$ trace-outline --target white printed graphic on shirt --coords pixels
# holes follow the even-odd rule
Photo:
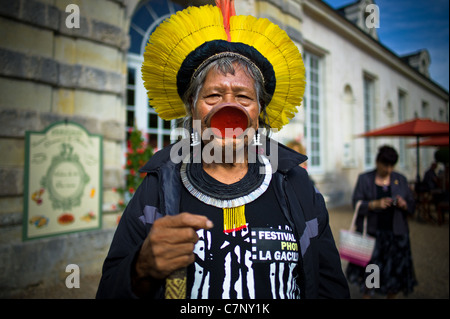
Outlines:
[[[297,275],[294,271],[298,260],[298,250],[297,243],[290,229],[286,225],[286,230],[269,228],[253,228],[250,235],[248,228],[227,234],[227,240],[220,244],[218,256],[212,256],[212,240],[210,231],[201,230],[197,231],[199,240],[195,246],[194,253],[197,257],[194,266],[195,272],[191,295],[191,299],[204,298],[209,298],[209,290],[211,285],[222,285],[222,299],[239,298],[255,299],[255,287],[253,263],[269,263],[269,279],[272,298],[289,299],[299,298],[299,288],[296,282]],[[216,276],[215,280],[211,282],[211,274],[206,265],[213,262],[215,257],[219,260],[224,260],[224,271],[223,276]],[[243,248],[239,245],[231,243],[241,240],[251,244],[251,251]],[[237,266],[239,273],[232,269]],[[217,282],[218,278],[222,278],[223,282]]]

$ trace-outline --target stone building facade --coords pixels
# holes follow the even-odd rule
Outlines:
[[[158,119],[148,106],[140,75],[143,49],[150,33],[165,17],[189,5],[201,5],[215,2],[206,0],[15,0],[0,0],[0,149],[2,154],[0,158],[0,297],[11,296],[25,287],[64,283],[66,264],[78,264],[83,274],[98,274],[120,215],[116,205],[120,198],[114,189],[124,185],[123,167],[127,128],[133,125],[146,132],[150,143],[156,150],[170,143],[171,124]],[[364,8],[373,1],[357,1],[355,6],[337,11],[318,0],[240,0],[235,2],[237,14],[249,14],[270,19],[285,30],[302,51],[307,69],[307,86],[304,105],[291,124],[274,136],[284,143],[295,138],[305,144],[309,158],[308,167],[319,188],[331,203],[347,203],[357,174],[372,165],[370,158],[380,141],[367,142],[353,137],[369,127],[373,128],[419,115],[448,122],[448,93],[430,80],[421,59],[430,60],[424,52],[401,59],[380,44],[373,29],[366,32],[360,28]],[[103,229],[25,242],[21,238],[22,224],[25,151],[25,131],[40,131],[52,123],[66,119],[81,124],[91,133],[103,135]],[[405,172],[411,171],[415,164],[413,156],[406,156],[400,167]],[[400,148],[403,155],[409,155],[404,143],[395,140],[387,140]],[[364,104],[372,115],[364,127]],[[433,154],[424,152],[423,163]],[[338,189],[334,187],[338,181],[343,186]],[[407,63],[416,64],[417,71]]]

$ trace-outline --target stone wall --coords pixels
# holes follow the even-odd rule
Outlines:
[[[116,225],[117,213],[114,209],[118,199],[113,189],[123,185],[122,157],[125,138],[125,100],[126,56],[129,43],[128,34],[129,16],[137,2],[105,0],[88,1],[84,0],[20,0],[14,1],[0,0],[0,27],[2,33],[0,43],[0,159],[0,297],[6,297],[14,291],[30,286],[52,284],[64,275],[65,266],[70,263],[78,264],[84,274],[99,273]],[[104,214],[103,229],[26,242],[22,242],[22,229],[25,147],[24,139],[26,131],[40,131],[52,123],[66,119],[81,124],[91,133],[103,135],[103,184]],[[69,4],[77,5],[80,12],[79,28],[70,28],[66,21],[73,10],[65,10]]]

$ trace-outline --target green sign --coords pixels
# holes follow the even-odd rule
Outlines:
[[[101,228],[102,182],[102,137],[98,135],[90,135],[81,125],[70,122],[59,122],[51,125],[41,132],[26,132],[26,151],[25,166],[24,199],[23,239],[26,240],[86,230]]]

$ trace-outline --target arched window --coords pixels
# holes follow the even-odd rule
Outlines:
[[[129,31],[130,41],[130,46],[127,58],[127,69],[128,73],[127,82],[127,107],[126,118],[127,140],[130,129],[134,126],[143,132],[146,139],[156,151],[171,143],[170,136],[171,128],[176,125],[174,121],[165,121],[158,117],[153,108],[149,106],[147,94],[143,84],[141,71],[141,67],[143,60],[143,54],[150,35],[159,24],[165,19],[176,12],[185,8],[168,0],[148,0],[139,4],[132,18]]]

